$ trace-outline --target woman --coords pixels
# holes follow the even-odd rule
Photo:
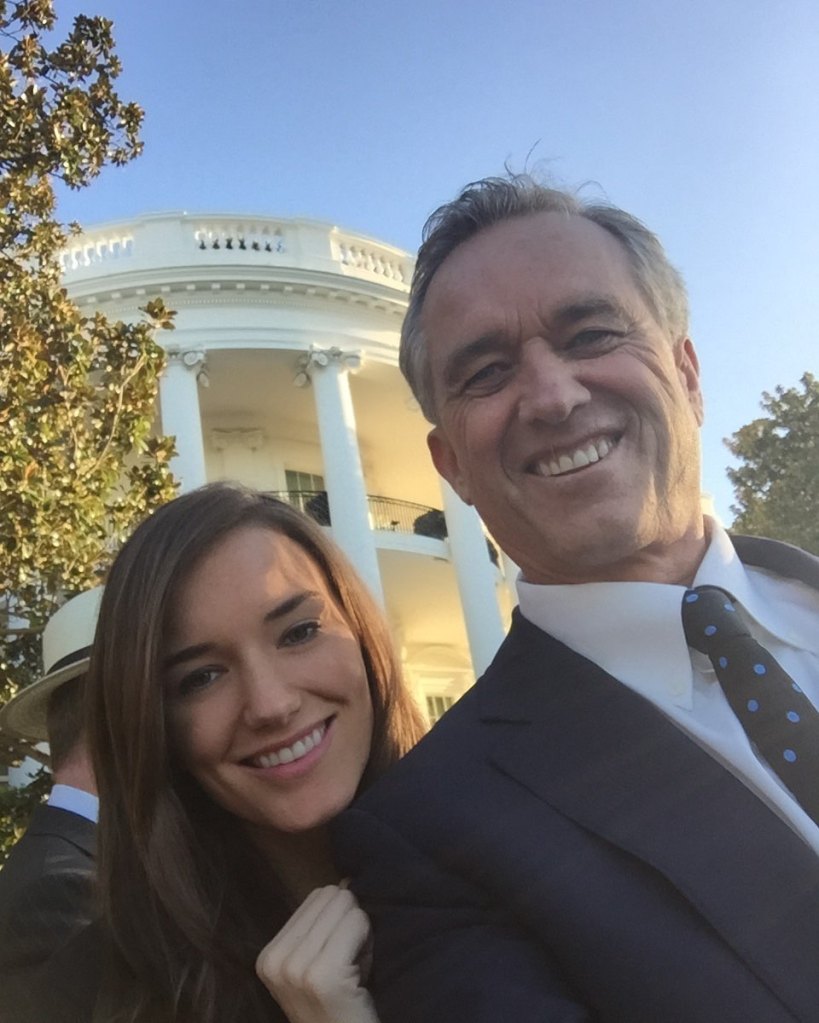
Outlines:
[[[89,677],[89,732],[100,793],[99,875],[104,916],[113,938],[114,966],[99,1005],[98,1018],[150,1023],[223,1023],[289,1019],[289,1023],[323,1023],[342,1011],[374,1019],[354,963],[367,935],[366,919],[339,882],[328,848],[327,823],[417,740],[422,730],[420,715],[403,684],[384,618],[346,561],[314,523],[282,501],[232,485],[213,484],[172,501],[140,525],[118,555],[105,586]],[[281,930],[260,959],[260,970],[281,1004],[277,1005],[254,975],[254,961],[267,941]],[[317,890],[287,922],[307,894]]]

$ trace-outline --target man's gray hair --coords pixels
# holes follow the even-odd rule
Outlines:
[[[426,222],[413,276],[407,313],[401,333],[400,367],[427,419],[434,424],[437,420],[426,340],[421,329],[422,308],[432,279],[454,249],[481,231],[502,221],[543,212],[552,212],[584,217],[607,231],[619,241],[626,254],[637,286],[651,313],[673,343],[684,337],[688,329],[688,304],[685,286],[681,275],[670,263],[659,239],[637,218],[604,201],[588,202],[567,191],[544,186],[527,174],[505,178],[491,177],[467,185],[456,199],[438,208]]]

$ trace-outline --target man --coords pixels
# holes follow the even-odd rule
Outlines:
[[[55,984],[69,979],[54,976],[48,970],[68,941],[90,921],[93,908],[94,844],[98,806],[95,781],[85,740],[83,686],[95,626],[101,587],[68,600],[50,619],[43,633],[43,658],[47,674],[23,690],[0,710],[0,729],[31,740],[49,742],[53,784],[48,803],[36,808],[28,828],[15,846],[0,873],[0,1017],[18,1023],[37,1018],[38,1007]]]
[[[681,613],[716,593],[720,610],[748,641],[762,640],[781,668],[753,653],[750,674],[788,671],[782,729],[816,722],[819,682],[819,560],[784,544],[729,536],[701,512],[698,431],[703,416],[697,357],[688,334],[685,289],[655,236],[628,213],[517,179],[478,181],[431,218],[418,259],[402,341],[401,366],[433,427],[428,442],[435,465],[521,569],[518,610],[507,638],[487,672],[405,760],[340,819],[337,834],[340,863],[374,922],[372,984],[382,1023],[601,1021],[608,1023],[775,1023],[819,1021],[819,772],[799,783],[781,778],[791,759],[803,763],[783,731],[781,754],[760,755],[769,737],[748,738],[743,724],[767,700],[739,697],[723,678],[740,658],[698,649],[734,626],[690,625],[690,649]],[[819,753],[815,728],[804,754],[810,765]]]

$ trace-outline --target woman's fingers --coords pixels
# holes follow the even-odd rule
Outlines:
[[[349,891],[336,887],[314,891],[280,932],[262,951],[257,960],[257,973],[293,1023],[323,1023],[337,1020],[366,1021],[374,1018],[368,993],[360,984],[360,974],[356,960],[370,933],[369,921]]]
[[[328,972],[339,968],[344,962],[351,965],[369,932],[369,923],[350,892],[333,886],[314,891],[294,914],[285,926],[262,951],[257,960],[257,972],[263,981],[299,983],[318,960],[326,964]]]

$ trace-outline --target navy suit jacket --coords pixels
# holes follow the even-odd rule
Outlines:
[[[59,808],[43,805],[36,808],[29,827],[11,852],[0,873],[0,1023],[24,1023],[44,1020],[39,1007],[63,983],[70,989],[78,979],[72,969],[63,971],[56,965],[71,939],[81,932],[92,919],[94,908],[94,861],[95,825],[80,815]]]
[[[382,1023],[468,1023],[601,1021],[608,1023],[817,1023],[819,1019],[819,857],[750,791],[644,699],[516,613],[510,633],[488,671],[410,754],[337,821],[337,856],[374,925],[374,964],[371,982]],[[748,538],[734,538],[742,559],[819,587],[819,560],[786,545]]]

